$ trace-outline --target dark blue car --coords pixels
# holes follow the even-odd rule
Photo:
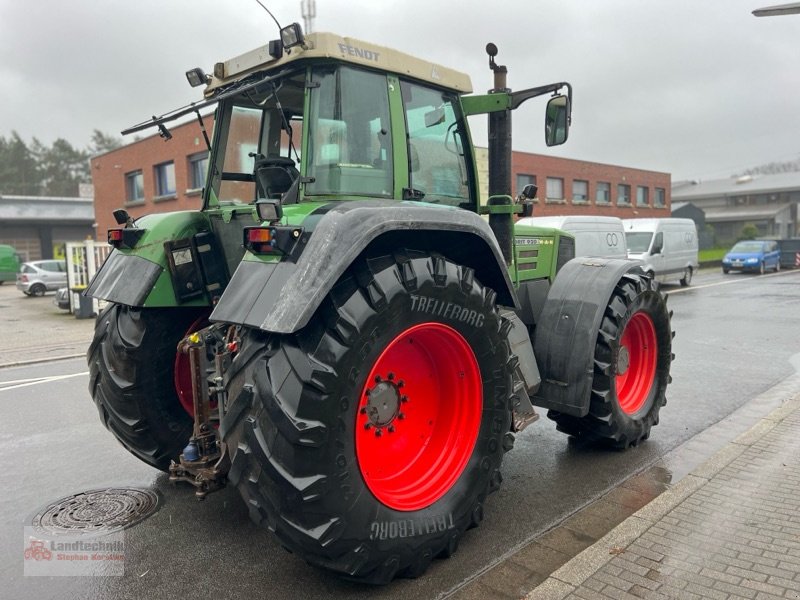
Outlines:
[[[722,269],[724,274],[733,271],[751,271],[763,273],[768,269],[780,270],[780,252],[777,242],[766,240],[745,240],[735,244],[722,260]]]

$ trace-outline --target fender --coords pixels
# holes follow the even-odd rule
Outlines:
[[[641,261],[625,259],[591,258],[576,258],[565,264],[554,280],[536,327],[534,343],[534,351],[542,379],[541,386],[531,399],[532,404],[582,418],[588,413],[594,364],[594,355],[597,337],[604,313],[614,287],[625,274],[632,271],[642,273]]]
[[[520,308],[504,259],[492,231],[484,220],[474,213],[462,209],[412,202],[364,200],[327,204],[308,215],[303,222],[304,233],[300,242],[306,244],[296,260],[271,261],[271,257],[246,256],[240,264],[211,315],[210,320],[234,323],[276,333],[292,333],[305,326],[325,297],[351,264],[363,254],[386,253],[403,248],[436,251],[459,263],[472,268],[482,283],[496,291],[498,305]]]
[[[207,214],[197,211],[182,211],[169,213],[154,213],[137,219],[136,224],[144,233],[133,249],[114,249],[95,276],[85,292],[87,296],[132,306],[158,307],[179,306],[202,306],[209,304],[205,297],[180,304],[176,296],[168,269],[164,242],[190,237],[199,232],[210,231],[210,222]]]

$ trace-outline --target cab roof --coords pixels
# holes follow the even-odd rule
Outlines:
[[[312,59],[330,59],[373,68],[426,82],[461,93],[472,93],[472,87],[469,75],[395,50],[356,39],[323,32],[306,34],[304,47],[298,46],[283,51],[283,55],[277,59],[270,55],[268,44],[241,55],[215,65],[212,79],[204,91],[205,98],[210,98],[223,89],[255,73],[266,71],[273,71],[298,61]]]

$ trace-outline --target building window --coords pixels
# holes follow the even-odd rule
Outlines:
[[[562,178],[557,178],[547,177],[547,190],[546,196],[547,200],[555,200],[559,201],[564,199],[564,182]]]
[[[141,170],[137,171],[131,172],[125,175],[126,195],[126,202],[134,202],[144,200],[143,181],[143,174]]]
[[[666,204],[665,199],[665,189],[661,188],[655,188],[655,196],[654,200],[655,204],[655,207],[659,208],[663,208]]]
[[[611,187],[611,184],[607,182],[597,182],[596,187],[596,204],[610,204],[611,199],[611,195],[610,191]]]
[[[168,196],[174,196],[176,192],[174,162],[170,161],[155,166],[156,195],[157,197]]]
[[[581,203],[586,203],[588,200],[588,181],[582,180],[573,180],[572,189],[572,197],[574,202]]]
[[[617,189],[617,206],[630,206],[631,202],[631,189],[630,185],[626,184],[618,184]]]
[[[636,203],[638,207],[645,207],[649,206],[649,188],[645,186],[637,186],[637,196]]]
[[[516,191],[517,195],[521,194],[526,185],[536,185],[536,176],[529,174],[516,174]]]
[[[208,152],[204,152],[188,156],[189,170],[189,188],[193,190],[201,189],[205,185],[208,166]]]

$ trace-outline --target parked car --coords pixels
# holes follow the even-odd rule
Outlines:
[[[722,260],[722,271],[727,274],[731,271],[751,271],[763,273],[768,269],[780,270],[780,250],[777,242],[772,240],[745,240],[736,243]]]
[[[54,297],[53,302],[59,309],[66,310],[70,310],[70,306],[69,287],[59,287]]]
[[[20,266],[21,260],[15,249],[9,245],[0,244],[0,285],[6,281],[14,281]]]
[[[67,279],[66,262],[62,260],[42,260],[23,263],[16,278],[16,287],[25,294],[29,296],[43,296],[47,291],[51,291],[67,286]]]

